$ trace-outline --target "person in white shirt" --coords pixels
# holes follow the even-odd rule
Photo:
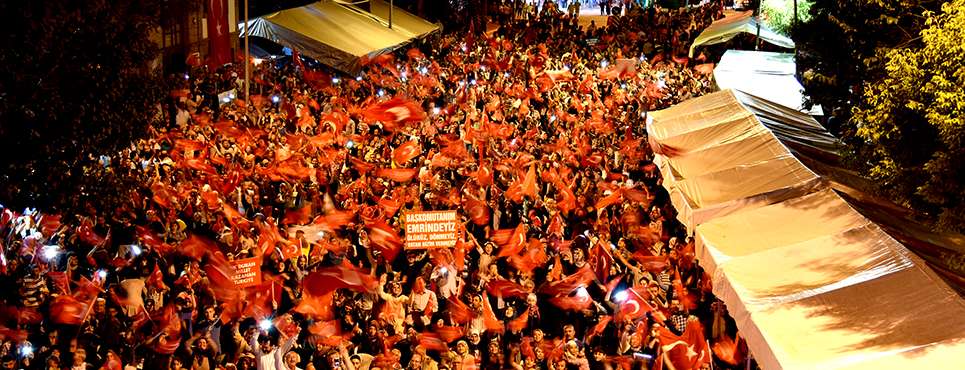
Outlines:
[[[414,282],[412,293],[409,300],[409,314],[406,319],[407,323],[411,325],[415,325],[417,328],[427,326],[431,323],[432,316],[438,309],[438,304],[437,297],[434,291],[427,289],[423,277],[417,277]]]
[[[298,336],[299,328],[293,336],[285,338],[281,346],[276,346],[270,338],[266,337],[261,337],[261,331],[256,331],[250,342],[252,350],[256,357],[256,366],[257,370],[286,370],[284,366],[283,355],[289,352]],[[281,335],[286,336],[283,332]]]

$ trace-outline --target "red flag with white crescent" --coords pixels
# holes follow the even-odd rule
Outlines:
[[[418,156],[422,153],[422,149],[417,140],[413,140],[402,144],[392,151],[392,158],[394,162],[398,165],[402,165],[414,158]]]

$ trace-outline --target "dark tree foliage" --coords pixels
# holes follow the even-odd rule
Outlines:
[[[116,164],[118,151],[146,133],[152,120],[158,119],[158,105],[164,93],[162,77],[152,68],[159,49],[150,37],[158,31],[158,15],[162,0],[46,0],[42,1],[0,1],[0,14],[4,15],[0,61],[0,143],[4,153],[0,165],[0,202],[11,207],[35,206],[50,210],[78,210],[93,206],[98,209],[111,209],[125,199],[133,183]],[[106,168],[96,163],[100,155],[111,156],[114,166]]]
[[[810,8],[810,20],[793,28],[792,35],[797,47],[796,63],[810,104],[820,104],[831,118],[829,129],[847,140],[853,138],[855,126],[850,120],[852,108],[862,100],[864,82],[881,80],[885,73],[885,53],[894,48],[911,46],[920,41],[919,33],[925,26],[925,11],[938,11],[944,1],[936,0],[814,0]]]

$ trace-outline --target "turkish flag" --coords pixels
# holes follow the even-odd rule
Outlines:
[[[621,303],[617,312],[617,320],[621,321],[626,318],[633,319],[644,317],[646,313],[654,310],[647,300],[650,296],[644,287],[634,287],[626,290],[627,296],[625,300]]]
[[[391,198],[386,197],[377,199],[376,203],[382,210],[386,218],[390,218],[394,216],[402,206],[403,202],[399,200]]]
[[[69,295],[59,295],[53,299],[50,305],[50,316],[53,322],[68,325],[79,325],[83,323],[90,304],[81,301]]]
[[[340,288],[345,288],[360,292],[373,293],[379,281],[373,276],[362,270],[343,261],[342,264],[331,267],[321,268],[305,277],[302,282],[303,289],[311,295],[320,296]]]
[[[312,169],[303,165],[302,160],[293,158],[278,164],[275,169],[274,173],[281,176],[296,180],[301,180],[308,179],[312,173]]]
[[[311,203],[307,203],[307,204],[300,208],[296,209],[291,209],[287,210],[283,219],[282,223],[290,225],[302,225],[306,224],[311,220],[312,212],[312,208]]]
[[[479,168],[476,172],[476,183],[480,186],[485,187],[493,184],[493,170],[491,166],[487,163],[479,166]]]
[[[123,366],[120,361],[116,358],[110,358],[101,368],[101,370],[123,370]]]
[[[375,104],[366,108],[362,111],[362,118],[369,122],[382,122],[386,130],[391,131],[395,131],[405,124],[419,122],[427,118],[427,114],[418,103],[398,97],[386,101]]]
[[[564,277],[560,280],[546,283],[540,287],[539,292],[553,296],[565,296],[569,294],[580,287],[584,287],[595,279],[595,275],[589,265],[587,265],[574,273]]]
[[[457,297],[458,296],[453,295],[449,299],[448,311],[453,321],[457,323],[465,323],[473,320],[474,316],[470,308]]]
[[[371,171],[376,168],[376,165],[365,161],[361,159],[350,156],[348,158],[349,162],[353,168],[355,168],[358,172],[363,174]]]
[[[194,52],[190,54],[189,54],[185,61],[185,62],[188,66],[195,67],[200,67],[202,63],[201,59],[200,54],[199,52]]]
[[[321,296],[305,295],[302,298],[293,310],[306,316],[309,317],[321,320],[330,320],[334,318],[334,314],[331,306],[334,292],[330,292]]]
[[[631,77],[636,74],[637,59],[617,59],[616,63],[608,68],[600,71],[599,75],[601,79],[605,79],[626,78]]]
[[[527,232],[524,224],[520,223],[515,229],[506,229],[496,230],[493,234],[491,238],[495,243],[501,247],[498,257],[505,257],[517,254],[525,245]]]
[[[529,317],[529,309],[523,311],[523,313],[510,321],[506,326],[512,331],[521,331],[527,326]]]
[[[92,230],[92,226],[86,222],[77,228],[77,234],[81,241],[88,245],[93,246],[98,246],[103,244],[106,240],[105,238],[97,234]]]
[[[209,286],[217,299],[220,301],[228,301],[240,298],[240,292],[234,281],[235,271],[234,267],[230,264],[221,252],[212,255],[203,268],[209,280]]]
[[[17,330],[11,329],[0,325],[0,339],[7,339],[12,340],[18,342],[26,340],[28,336],[28,332],[25,330]]]
[[[188,158],[179,162],[183,167],[199,171],[206,174],[213,175],[217,174],[217,170],[204,158]]]
[[[163,275],[158,264],[155,264],[154,270],[148,278],[146,282],[146,285],[154,287],[159,290],[163,290],[168,289],[163,280]]]
[[[446,343],[450,343],[464,336],[463,328],[456,326],[441,326],[434,329],[434,333],[438,334],[439,338],[446,342]]]
[[[560,194],[560,198],[558,199],[557,206],[562,213],[568,213],[576,208],[576,197],[573,191],[569,185],[567,185],[559,175],[555,175],[555,171],[547,171],[554,174],[549,176],[549,180]]]
[[[48,272],[47,275],[51,280],[54,284],[54,286],[60,290],[64,294],[71,294],[69,283],[69,279],[65,273],[67,272],[59,271],[57,272]]]
[[[736,340],[731,338],[725,334],[712,345],[712,351],[720,360],[732,365],[736,365],[744,361],[744,353],[739,350],[738,344],[740,341],[739,332],[736,337]]]
[[[351,211],[343,211],[335,210],[323,216],[317,217],[313,224],[322,226],[323,229],[328,231],[333,232],[350,224],[355,220],[356,213]]]
[[[392,159],[397,165],[401,165],[418,156],[422,153],[422,149],[417,140],[412,140],[402,144],[393,150],[392,155]]]
[[[587,335],[587,340],[588,340],[595,336],[602,334],[606,327],[612,320],[612,316],[607,315],[602,317],[598,322],[590,331]]]
[[[646,254],[643,250],[639,250],[630,257],[640,263],[640,268],[652,272],[659,272],[664,270],[669,265],[669,256],[651,256]]]
[[[486,331],[488,331],[500,333],[504,332],[504,327],[502,322],[496,317],[494,312],[491,307],[488,296],[484,291],[483,296],[483,309],[482,313],[484,324]]]
[[[51,235],[61,227],[61,215],[43,215],[39,223],[39,228],[44,236],[49,238]]]
[[[503,139],[507,139],[513,134],[515,130],[515,126],[506,124],[488,123],[485,128],[491,136]]]
[[[206,253],[220,251],[215,242],[207,238],[199,236],[191,233],[186,239],[181,242],[178,248],[179,253],[196,260],[200,260]]]
[[[299,327],[297,323],[293,319],[291,315],[285,314],[274,319],[272,324],[279,332],[283,334],[287,337],[292,337],[297,335]]]
[[[162,334],[167,335],[160,337],[155,345],[155,351],[165,354],[171,354],[176,351],[180,344],[180,335],[182,327],[181,321],[173,304],[169,304],[158,314],[151,320],[155,321],[160,329],[159,335]]]
[[[588,261],[593,268],[596,275],[600,281],[607,281],[610,274],[610,270],[614,263],[614,259],[607,247],[606,248],[602,242],[593,247],[589,261]]]
[[[681,278],[679,272],[674,268],[674,274],[673,285],[675,293],[680,302],[685,308],[689,310],[693,310],[697,308],[697,297],[691,293],[683,286]]]
[[[534,166],[530,166],[530,168],[524,177],[518,179],[507,188],[506,193],[507,197],[517,203],[521,202],[524,196],[528,196],[535,200],[537,194],[536,175]]]
[[[418,173],[418,169],[400,168],[381,168],[375,171],[375,176],[386,179],[396,182],[401,183],[405,183],[411,181]]]
[[[662,350],[675,369],[687,370],[700,369],[702,365],[711,363],[711,352],[704,337],[703,328],[699,321],[692,317],[687,323],[687,327],[682,335],[678,336],[663,326],[658,328],[658,338],[660,342]]]
[[[408,58],[413,59],[411,60],[418,61],[424,59],[425,59],[425,55],[417,48],[416,49],[415,47],[408,50],[407,53]]]
[[[324,337],[337,336],[341,336],[340,322],[337,320],[328,320],[324,321],[318,321],[309,326],[308,329],[311,334]]]
[[[481,226],[488,224],[490,220],[490,209],[484,202],[469,194],[463,199],[463,206],[466,214],[467,214],[474,224]]]
[[[395,230],[394,228],[382,221],[376,221],[368,226],[369,239],[372,245],[377,250],[381,251],[387,262],[394,260],[402,248],[403,244],[403,240]]]
[[[587,294],[576,294],[572,296],[559,296],[550,298],[549,302],[564,310],[581,311],[590,307],[594,300]]]
[[[207,23],[209,43],[209,54],[208,58],[209,66],[216,68],[231,61],[231,55],[230,34],[228,18],[228,7],[227,0],[207,0],[206,4],[207,16]]]
[[[529,293],[525,288],[520,285],[504,279],[495,279],[489,281],[486,286],[486,291],[497,297],[505,298],[516,297],[526,297]]]
[[[431,350],[441,352],[446,352],[449,350],[446,343],[438,334],[434,333],[422,333],[418,335],[418,339],[419,345],[427,350]]]
[[[543,265],[548,261],[548,257],[546,253],[546,247],[537,239],[530,239],[528,246],[522,255],[511,255],[508,259],[510,264],[517,270],[521,272],[531,272],[536,268]]]
[[[335,127],[334,132],[339,133],[343,132],[344,128],[350,120],[349,116],[345,112],[341,110],[334,110],[322,114],[319,121],[324,124],[331,122]]]

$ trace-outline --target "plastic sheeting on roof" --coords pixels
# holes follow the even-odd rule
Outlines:
[[[696,47],[703,45],[710,45],[728,41],[741,33],[749,33],[757,35],[758,31],[758,22],[757,18],[753,16],[753,11],[748,11],[731,14],[721,19],[715,21],[697,36],[690,48],[689,56],[693,58]],[[765,26],[761,24],[760,29],[760,38],[769,43],[785,48],[791,49],[795,48],[794,42],[789,38],[779,34]]]
[[[863,188],[836,163],[840,144],[807,114],[738,91],[726,90],[684,102],[653,114],[647,128],[671,199],[680,213],[679,218],[695,233],[697,257],[712,277],[714,293],[725,302],[759,364],[765,369],[874,369],[955,368],[965,350],[965,302],[928,266],[933,266],[907,248],[925,248],[927,259],[960,246],[962,238],[939,236],[911,226],[895,207],[857,189]]]
[[[664,110],[650,113],[648,127],[650,144],[657,153],[674,153],[660,156],[657,161],[665,178],[664,182],[677,209],[680,221],[691,229],[702,222],[754,206],[761,206],[806,194],[821,185],[822,180],[799,161],[738,97],[746,95],[731,89],[687,101]]]
[[[365,56],[372,57],[394,50],[423,35],[414,30],[408,30],[398,27],[390,29],[381,18],[363,11],[326,0],[256,18],[248,22],[250,35],[262,37],[291,48],[322,63],[347,73],[354,74],[359,71],[361,58]]]
[[[714,70],[714,78],[718,87],[722,89],[736,89],[788,107],[814,115],[824,115],[819,105],[807,110],[803,108],[803,87],[795,75],[796,66],[793,54],[784,53],[734,50],[727,50]]]
[[[928,268],[923,261],[855,210],[832,190],[828,190],[712,220],[697,227],[697,252],[702,265],[713,276],[714,293],[725,302],[759,364],[765,369],[873,369],[952,368],[965,349],[965,302]]]

